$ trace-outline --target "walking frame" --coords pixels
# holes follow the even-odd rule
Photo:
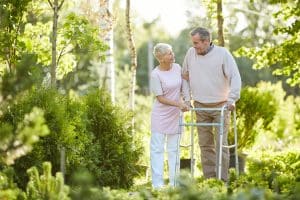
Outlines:
[[[236,112],[235,108],[232,112],[233,114],[234,137],[234,144],[230,145],[223,145],[224,121],[225,121],[224,114],[227,109],[226,105],[223,106],[219,108],[190,108],[191,116],[191,122],[184,122],[183,115],[182,111],[179,120],[179,126],[187,127],[189,126],[191,127],[190,136],[190,144],[186,145],[179,145],[182,147],[190,147],[191,164],[191,174],[193,178],[194,176],[194,166],[195,162],[194,155],[194,127],[197,126],[208,126],[219,127],[219,142],[220,144],[218,149],[219,155],[217,162],[216,170],[217,172],[217,177],[220,181],[221,179],[222,165],[222,153],[223,153],[222,149],[225,148],[234,148],[235,156],[235,166],[237,175],[239,175],[239,167],[237,150],[238,144],[237,137],[236,116]],[[197,112],[195,111],[220,111],[220,122],[218,123],[195,123],[194,120],[193,112]],[[228,129],[228,133],[229,135],[229,131]]]

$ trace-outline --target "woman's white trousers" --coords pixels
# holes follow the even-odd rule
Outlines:
[[[164,161],[165,143],[166,145],[168,157],[169,177],[169,185],[174,186],[176,185],[176,178],[179,174],[180,158],[180,147],[179,149],[180,141],[180,134],[168,134],[156,133],[152,133],[151,135],[150,148],[150,157],[152,177],[152,184],[153,188],[158,188],[163,187],[164,183],[163,177],[164,167]]]

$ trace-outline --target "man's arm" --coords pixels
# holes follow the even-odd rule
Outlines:
[[[241,84],[241,79],[237,64],[236,63],[233,57],[229,51],[227,51],[226,54],[227,54],[225,57],[224,68],[225,74],[228,78],[230,83],[230,89],[227,101],[228,101],[228,108],[229,110],[233,110],[235,106],[235,102],[240,98]]]
[[[182,67],[182,92],[183,98],[185,102],[190,102],[191,97],[190,99],[191,94],[190,93],[190,89],[189,80],[185,80],[189,77],[187,76],[189,72],[188,67],[188,53],[187,53],[184,59],[184,61]]]

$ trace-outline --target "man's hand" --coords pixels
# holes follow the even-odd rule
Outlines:
[[[182,78],[187,81],[189,81],[189,72],[188,71],[183,73],[182,74]]]
[[[235,102],[228,101],[227,103],[227,107],[229,111],[233,111],[235,108]]]

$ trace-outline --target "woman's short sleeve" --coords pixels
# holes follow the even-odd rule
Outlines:
[[[156,96],[163,95],[163,92],[160,80],[157,76],[153,75],[151,75],[151,81],[150,79],[151,83],[150,81],[151,86],[151,90],[154,94]]]

